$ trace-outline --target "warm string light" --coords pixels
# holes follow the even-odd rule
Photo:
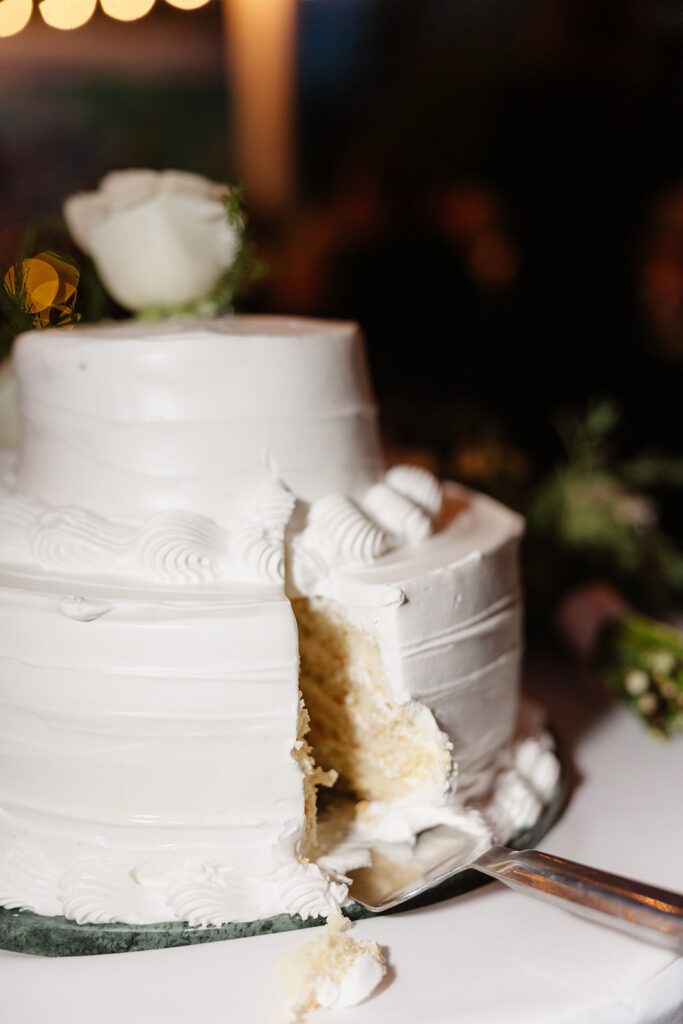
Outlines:
[[[13,35],[21,31],[26,25],[30,19],[33,6],[33,0],[0,0],[0,37],[5,37]]]
[[[294,111],[297,0],[223,0],[225,15],[223,22],[228,55],[229,86],[234,108],[233,130],[235,137],[239,176],[249,191],[250,204],[263,215],[278,217],[292,200],[294,175],[292,143]]]
[[[51,27],[64,30],[75,29],[86,23],[94,12],[98,0],[42,0],[38,6],[44,21]]]
[[[191,10],[196,9],[204,5],[209,0],[167,0],[171,5],[179,9],[186,10]]]
[[[74,29],[82,26],[91,18],[96,8],[98,0],[42,0],[37,5],[43,19],[49,26],[62,30]],[[17,34],[29,23],[33,9],[33,0],[0,0],[0,37],[7,37]],[[102,10],[109,16],[119,21],[133,21],[145,16],[154,6],[155,0],[99,0]],[[209,0],[165,0],[172,6],[182,10],[193,10],[205,5]]]
[[[155,0],[100,0],[100,6],[105,13],[116,20],[127,21],[132,21],[144,17],[151,9],[154,6]]]

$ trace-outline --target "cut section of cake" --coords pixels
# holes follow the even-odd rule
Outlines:
[[[339,776],[338,789],[347,788],[359,799],[390,801],[422,793],[431,796],[445,795],[453,772],[450,740],[440,730],[427,706],[411,700],[402,704],[392,701],[381,658],[378,638],[353,625],[337,602],[315,599],[295,599],[293,606],[298,625],[300,658],[300,684],[311,721],[309,739],[315,760],[320,765],[330,765]]]

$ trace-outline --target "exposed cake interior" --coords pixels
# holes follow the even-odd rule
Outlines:
[[[361,940],[345,933],[351,924],[348,919],[337,913],[328,918],[326,927],[319,937],[303,947],[283,954],[277,966],[285,984],[285,999],[281,1015],[282,1024],[300,1024],[308,1012],[322,1007],[335,1008],[347,1008],[365,1000],[381,981],[386,972],[386,962],[381,949],[375,941]]]
[[[336,770],[325,771],[315,760],[309,740],[310,726],[310,716],[300,693],[297,727],[297,739],[292,753],[302,772],[303,782],[305,817],[304,828],[299,851],[301,858],[306,860],[314,855],[317,847],[317,792],[319,786],[330,787],[334,785],[338,777]]]
[[[300,686],[310,725],[306,738],[306,757],[321,768],[304,767],[307,804],[313,807],[313,799],[309,794],[322,779],[329,786],[329,771],[338,774],[337,789],[349,792],[359,800],[387,802],[423,794],[433,797],[446,792],[452,769],[449,739],[439,729],[432,714],[426,706],[414,701],[398,704],[390,698],[378,643],[373,636],[353,625],[336,602],[320,598],[299,598],[292,602],[299,630],[300,666]]]

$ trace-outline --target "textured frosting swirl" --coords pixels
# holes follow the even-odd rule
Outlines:
[[[403,542],[417,542],[429,536],[432,531],[432,520],[419,504],[395,490],[388,483],[380,482],[373,486],[363,497],[363,507],[383,526]]]
[[[11,564],[34,566],[46,571],[82,575],[119,575],[144,578],[163,583],[202,584],[221,578],[281,585],[285,577],[285,532],[295,501],[294,496],[277,481],[271,481],[257,496],[248,511],[249,521],[228,530],[209,518],[190,511],[172,510],[156,513],[139,525],[107,519],[97,513],[76,507],[56,508],[9,490],[0,491],[0,557]]]
[[[345,495],[329,494],[313,502],[308,509],[305,528],[300,536],[290,527],[297,502],[294,493],[275,477],[268,480],[253,496],[240,517],[228,527],[190,510],[172,509],[156,512],[140,523],[110,519],[88,509],[73,506],[55,507],[10,488],[0,488],[0,558],[7,563],[80,576],[124,576],[171,584],[201,585],[220,580],[284,585],[287,565],[286,538],[290,536],[293,577],[309,582],[325,574],[331,565],[369,565],[394,548],[426,538],[434,529],[426,505],[436,510],[438,482],[422,469],[413,474],[412,467],[394,467],[385,479],[399,482],[402,492],[386,481],[375,484],[357,501]],[[407,496],[411,488],[417,497]]]
[[[227,546],[227,532],[215,523],[205,517],[178,511],[169,511],[153,515],[134,536],[134,552],[143,575],[168,582],[184,581],[191,582],[205,582],[218,577]],[[127,540],[130,547],[132,537]]]
[[[418,505],[433,519],[438,516],[442,508],[443,494],[441,483],[433,474],[421,467],[409,465],[396,465],[385,474],[385,481],[392,489]]]
[[[332,558],[360,564],[370,562],[382,555],[389,548],[389,541],[384,531],[378,526],[351,499],[338,495],[331,495],[313,503],[309,513],[309,523],[323,555]]]

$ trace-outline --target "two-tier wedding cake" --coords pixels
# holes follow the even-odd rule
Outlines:
[[[520,649],[520,598],[517,558],[521,519],[495,502],[407,465],[384,469],[361,335],[354,324],[279,317],[214,316],[231,294],[243,220],[229,190],[187,173],[134,171],[109,174],[98,192],[69,199],[65,210],[74,238],[92,255],[110,292],[129,309],[166,317],[32,331],[18,338],[13,357],[20,399],[19,448],[3,455],[0,493],[0,905],[83,922],[224,924],[287,914],[330,915],[348,899],[348,870],[367,863],[373,841],[411,842],[420,831],[446,821],[502,840],[534,821],[555,783],[557,763],[543,734],[517,734]],[[343,828],[332,810],[318,829],[319,787],[345,794]],[[179,317],[176,302],[187,311],[197,297],[202,315]]]
[[[6,457],[0,505],[0,706],[0,904],[85,921],[227,923],[278,914],[326,914],[346,899],[344,871],[358,854],[358,834],[401,839],[452,817],[507,836],[534,818],[553,781],[553,761],[541,739],[515,741],[520,657],[519,517],[493,501],[406,465],[384,471],[361,338],[354,324],[267,317],[227,317],[214,320],[133,323],[32,332],[19,338],[15,351],[21,414],[20,448]],[[360,800],[354,853],[322,850],[315,837],[316,788],[333,782]]]

